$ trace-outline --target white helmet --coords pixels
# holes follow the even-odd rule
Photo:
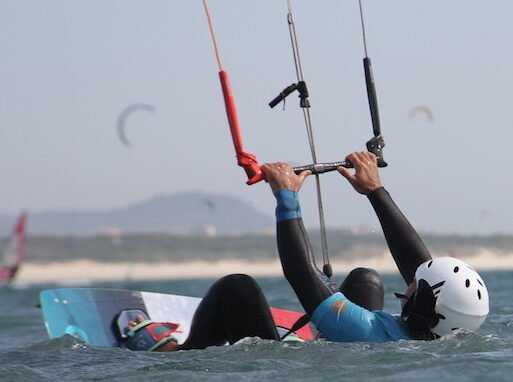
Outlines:
[[[436,298],[435,311],[441,320],[432,328],[432,332],[440,336],[449,334],[456,329],[466,329],[472,331],[477,330],[484,321],[489,312],[489,298],[487,289],[482,279],[477,272],[461,260],[450,257],[440,257],[421,264],[416,271],[415,277],[417,284],[422,279],[426,281],[432,289]]]

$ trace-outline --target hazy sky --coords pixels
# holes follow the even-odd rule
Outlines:
[[[246,187],[244,172],[236,165],[217,76],[217,68],[201,0],[0,0],[0,134],[1,214],[13,214],[25,207],[30,211],[116,208],[154,196],[192,190],[227,193],[250,202],[272,215],[275,203],[266,183]],[[483,233],[496,232],[513,233],[513,172],[510,167],[513,136],[512,90],[513,86],[513,1],[433,0],[365,0],[364,5],[369,53],[375,74],[388,168],[381,171],[382,181],[417,228],[437,232]],[[261,162],[281,160],[301,164],[311,162],[302,116],[295,95],[289,98],[284,112],[281,107],[271,110],[266,104],[295,78],[287,25],[285,0],[209,0],[225,69],[230,73],[247,150],[256,154]],[[363,148],[371,133],[362,66],[363,49],[357,0],[294,0],[293,5],[306,82],[309,86],[314,131],[319,161],[341,160],[351,151]],[[331,226],[378,226],[367,199],[355,193],[339,174],[322,175],[327,224]],[[126,149],[116,136],[116,118],[127,105],[140,102],[151,104],[157,111],[135,113],[128,122],[127,134],[133,146]],[[300,195],[307,225],[318,224],[312,177]],[[409,112],[415,105],[428,105],[435,115],[432,123],[421,115],[410,119]]]

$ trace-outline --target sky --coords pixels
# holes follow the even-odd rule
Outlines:
[[[267,184],[245,185],[246,176],[236,163],[219,84],[215,57],[201,0],[0,0],[0,175],[2,180],[0,214],[15,214],[22,209],[37,212],[53,210],[104,210],[126,206],[154,196],[197,190],[227,194],[243,199],[262,211],[273,215],[274,199]],[[442,0],[363,0],[368,52],[373,64],[388,168],[380,170],[381,180],[416,229],[436,233],[485,234],[494,233],[513,234],[513,182],[510,153],[513,140],[512,87],[513,1]],[[259,162],[286,161],[295,165],[312,163],[306,133],[296,96],[289,97],[285,107],[268,108],[268,101],[296,80],[286,16],[286,0],[209,0],[223,64],[230,76],[247,150],[257,155]],[[292,0],[305,80],[309,87],[315,143],[319,161],[338,161],[354,150],[362,150],[372,133],[362,65],[363,45],[357,0],[333,1]],[[322,174],[321,179],[327,226],[376,229],[380,226],[366,198],[357,194],[338,173]],[[126,133],[132,147],[123,146],[116,133],[116,120],[124,108],[137,102],[154,106],[155,112],[135,112],[127,122]],[[300,196],[306,225],[319,225],[313,177],[302,188]],[[433,122],[421,114],[408,116],[416,105],[426,105],[433,111]]]

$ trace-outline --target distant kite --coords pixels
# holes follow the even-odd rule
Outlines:
[[[433,122],[434,118],[433,114],[431,110],[431,109],[426,106],[422,105],[420,105],[415,107],[410,110],[409,115],[410,119],[414,118],[419,114],[423,115],[429,122]]]
[[[484,220],[490,218],[493,212],[487,209],[484,209],[479,212],[479,218],[480,220]]]
[[[125,132],[126,127],[126,123],[132,113],[142,110],[148,112],[154,112],[155,110],[153,106],[147,104],[139,103],[138,104],[134,104],[127,107],[122,111],[118,117],[117,122],[117,130],[118,136],[121,142],[127,147],[131,147],[131,144],[127,138]]]
[[[216,203],[209,199],[204,199],[204,202],[205,204],[208,208],[210,212],[213,212],[216,208]]]

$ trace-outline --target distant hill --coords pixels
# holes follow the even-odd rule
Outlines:
[[[127,207],[105,211],[50,211],[38,213],[29,213],[28,230],[28,235],[41,235],[64,236],[68,235],[83,236],[89,236],[101,233],[166,233],[189,235],[204,235],[208,236],[223,235],[238,235],[248,233],[264,232],[274,230],[274,218],[259,211],[245,201],[226,195],[195,191],[155,197]],[[9,233],[15,220],[15,216],[0,215],[0,234],[4,236]]]

